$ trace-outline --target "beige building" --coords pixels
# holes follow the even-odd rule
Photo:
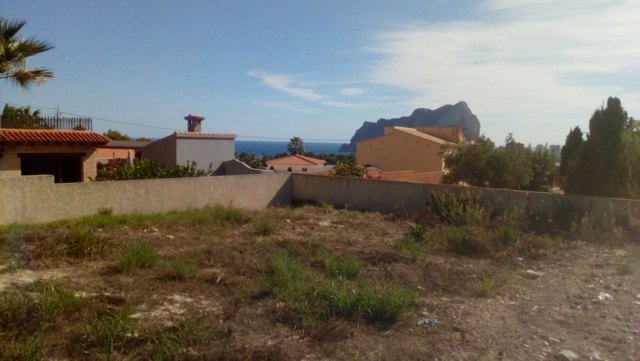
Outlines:
[[[441,151],[445,145],[466,141],[460,128],[456,127],[438,128],[412,128],[396,126],[392,127],[385,127],[383,136],[360,141],[356,143],[356,162],[360,165],[376,165],[384,172],[406,171],[423,172],[442,172],[444,167]]]
[[[110,139],[102,135],[89,131],[59,130],[31,129],[0,129],[0,177],[12,176],[52,174],[56,183],[78,182],[89,181],[96,178],[97,168],[96,147],[107,144]]]

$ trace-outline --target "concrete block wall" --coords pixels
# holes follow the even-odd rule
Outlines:
[[[542,192],[516,191],[512,190],[432,184],[424,184],[351,178],[320,176],[301,174],[292,174],[292,199],[299,201],[325,202],[335,206],[374,211],[403,213],[425,210],[429,195],[438,192],[447,192],[455,194],[471,192],[477,195],[482,203],[490,207],[498,213],[517,208],[544,216],[553,217],[558,211],[571,209],[580,212],[589,212],[596,222],[601,222],[613,217],[617,217],[640,212],[640,200],[607,198],[554,194]]]
[[[291,188],[289,175],[251,175],[208,177],[80,183],[67,183],[55,184],[51,175],[39,176],[15,177],[0,178],[0,225],[14,223],[38,223],[85,216],[93,214],[103,208],[112,208],[116,214],[151,213],[204,207],[208,205],[222,204],[249,209],[259,209],[272,205],[288,205],[291,201]]]
[[[53,176],[0,177],[0,224],[45,222],[91,215],[103,208],[112,208],[116,214],[149,213],[204,207],[208,205],[222,204],[249,209],[259,209],[273,205],[289,205],[293,201],[327,202],[336,206],[345,206],[355,209],[386,212],[407,213],[424,210],[430,193],[449,192],[455,194],[470,192],[477,194],[482,202],[498,212],[518,208],[544,216],[554,217],[561,210],[589,211],[596,221],[600,221],[640,211],[640,200],[636,200],[562,195],[539,192],[514,191],[510,190],[360,179],[293,173],[269,175],[246,175],[105,182],[53,184]]]

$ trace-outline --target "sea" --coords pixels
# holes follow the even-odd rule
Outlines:
[[[288,153],[287,145],[290,143],[287,141],[268,141],[246,140],[236,140],[235,145],[235,153],[247,153],[257,155],[257,156],[266,155],[272,156],[279,153]],[[315,154],[327,153],[328,154],[352,154],[350,153],[342,153],[338,151],[342,143],[336,142],[304,142],[304,148],[305,152],[311,152]]]

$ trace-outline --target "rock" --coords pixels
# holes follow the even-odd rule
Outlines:
[[[457,126],[461,128],[467,140],[475,140],[479,137],[480,131],[480,123],[478,119],[471,111],[466,103],[461,101],[454,105],[446,105],[434,110],[422,108],[415,109],[410,116],[388,119],[380,119],[376,122],[365,121],[361,127],[357,130],[351,139],[350,143],[341,145],[339,152],[355,152],[355,143],[361,140],[373,138],[383,135],[385,126],[427,127],[444,127]]]
[[[556,356],[556,360],[561,361],[575,361],[579,360],[579,356],[577,354],[570,350],[561,350]]]
[[[529,269],[525,271],[525,273],[528,277],[533,278],[537,278],[542,276],[545,274],[542,272],[536,271]]]
[[[604,361],[605,359],[601,357],[599,353],[597,351],[593,351],[590,355],[589,353],[589,360],[592,361]]]

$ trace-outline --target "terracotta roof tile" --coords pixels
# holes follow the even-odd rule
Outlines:
[[[284,157],[270,160],[266,162],[267,166],[276,165],[284,165],[307,166],[321,166],[327,164],[324,160],[314,158],[301,155],[292,155],[290,156]]]
[[[206,132],[175,132],[176,138],[194,138],[217,139],[235,139],[236,135],[232,133],[228,133]]]
[[[91,131],[62,130],[36,129],[0,129],[0,143],[66,143],[87,144],[104,145],[111,140],[107,137]]]

